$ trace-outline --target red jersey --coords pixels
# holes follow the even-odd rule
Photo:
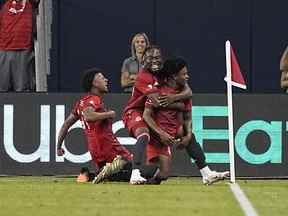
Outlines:
[[[30,49],[32,46],[32,23],[33,11],[32,4],[27,0],[24,8],[22,1],[18,2],[12,1],[13,0],[8,0],[3,6],[0,13],[0,50],[17,50]],[[23,8],[23,11],[20,10]]]
[[[130,98],[127,105],[124,110],[124,114],[130,110],[139,110],[143,112],[144,110],[146,100],[148,95],[152,93],[157,92],[157,87],[158,83],[156,77],[152,74],[144,69],[141,69],[138,74],[134,86],[131,97]]]
[[[88,148],[94,161],[98,164],[103,161],[110,162],[113,160],[116,155],[122,155],[129,159],[132,159],[130,152],[120,145],[119,141],[118,141],[113,133],[112,128],[112,119],[108,119],[96,121],[85,121],[83,114],[83,110],[90,106],[94,108],[95,112],[106,112],[104,105],[101,98],[97,96],[91,95],[86,95],[81,98],[75,105],[73,109],[72,113],[80,119],[86,135],[88,143]]]
[[[174,137],[176,136],[178,130],[182,123],[178,117],[179,111],[178,111],[174,109],[169,109],[161,108],[159,109],[155,109],[154,115],[152,117],[158,126],[169,134]],[[158,91],[159,95],[164,94],[174,94],[178,93],[176,89],[166,86],[161,86]],[[183,101],[185,106],[185,112],[187,112],[191,111],[192,107],[192,100],[190,99],[186,99],[188,100]],[[145,107],[153,107],[153,102],[149,99],[148,98],[145,104]]]

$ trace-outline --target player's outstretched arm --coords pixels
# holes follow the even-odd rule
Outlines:
[[[149,98],[152,102],[154,108],[162,108],[164,107],[168,109],[175,109],[181,111],[183,111],[184,107],[184,104],[182,102],[174,101],[172,102],[171,98],[175,97],[174,96],[174,94],[169,94],[161,96],[160,97],[159,93],[152,93],[148,95],[147,94],[148,100]]]
[[[189,83],[186,83],[183,89],[180,93],[176,94],[169,94],[161,96],[158,98],[159,102],[160,103],[162,107],[164,107],[168,106],[168,105],[178,101],[189,99],[192,97],[192,91],[188,84]]]
[[[169,105],[162,108],[163,109],[177,110],[177,111],[181,112],[185,111],[185,106],[183,102],[175,102],[171,104],[169,104]]]
[[[180,101],[182,100],[191,99],[192,95],[192,91],[189,85],[187,84],[189,83],[186,83],[182,91],[174,96],[174,101]]]
[[[111,110],[112,111],[102,112],[96,112],[94,108],[91,106],[89,106],[83,110],[83,115],[86,121],[97,121],[106,119],[111,118],[115,118],[116,114],[115,111]]]
[[[57,142],[57,154],[58,156],[62,156],[64,154],[64,150],[62,148],[62,144],[66,136],[69,129],[78,119],[79,118],[72,113],[65,119],[65,120],[59,132]]]

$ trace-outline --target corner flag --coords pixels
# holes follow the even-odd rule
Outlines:
[[[231,77],[230,81],[232,85],[233,86],[238,87],[244,89],[246,89],[247,88],[241,71],[240,67],[233,49],[229,41],[226,42],[226,46],[228,45],[230,48],[230,50],[226,50],[226,55],[230,55],[231,62],[230,65]],[[227,77],[226,75],[225,79],[226,83],[228,81]],[[229,52],[228,54],[227,51]],[[228,71],[227,72],[228,74]]]
[[[235,184],[235,167],[234,152],[235,154],[234,147],[234,137],[233,116],[233,111],[232,90],[232,85],[239,88],[246,89],[246,85],[240,69],[239,65],[237,61],[236,56],[231,46],[230,41],[226,41],[225,45],[226,57],[226,75],[225,80],[227,83],[227,92],[228,114],[228,123],[229,149],[230,171],[230,181]]]

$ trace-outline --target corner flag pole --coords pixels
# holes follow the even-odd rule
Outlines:
[[[229,149],[230,169],[230,179],[231,183],[235,183],[235,168],[234,149],[234,137],[233,118],[233,110],[232,91],[232,83],[231,64],[231,46],[230,41],[226,41],[225,45],[226,57],[226,66],[227,90],[227,94],[228,114],[228,124],[229,144]]]

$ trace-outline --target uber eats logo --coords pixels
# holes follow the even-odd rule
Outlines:
[[[55,150],[57,136],[65,118],[65,105],[57,105],[55,111],[56,112],[55,127],[51,127],[50,123],[51,119],[50,111],[51,105],[40,105],[40,125],[40,138],[39,142],[25,144],[34,150],[37,145],[37,150],[28,154],[20,153],[15,146],[14,139],[17,135],[17,133],[21,133],[21,128],[17,125],[13,126],[14,116],[14,105],[4,105],[3,140],[4,150],[10,158],[18,162],[25,163],[31,163],[38,160],[41,162],[50,162],[54,157],[56,162],[64,162],[65,159],[73,163],[82,163],[87,162],[92,159],[88,152],[81,154],[74,154],[66,148],[66,154],[60,158],[51,149]],[[268,122],[263,120],[255,120],[251,119],[239,127],[235,133],[235,153],[246,162],[251,164],[282,163],[282,125],[287,123],[280,121],[272,121]],[[227,118],[227,106],[194,106],[192,112],[193,126],[193,130],[199,143],[203,146],[207,141],[211,142],[219,140],[215,145],[223,140],[228,146],[228,131],[227,126],[223,128],[218,127],[214,129],[208,128],[205,124],[205,119],[214,118]],[[206,153],[207,163],[229,163],[229,152],[217,151]],[[266,145],[261,141],[254,141],[257,143],[251,143],[258,149],[257,153],[249,148],[251,144],[247,138],[257,130],[259,136],[265,139]],[[135,139],[128,137],[117,137],[120,143],[124,145],[131,145],[135,144]],[[118,121],[113,123],[113,132],[115,133],[124,128],[123,121]],[[81,127],[80,122],[77,122],[70,130]],[[51,128],[57,129],[53,132]]]
[[[251,164],[263,164],[268,162],[273,163],[282,163],[282,121],[273,121],[269,122],[261,120],[250,120],[242,125],[237,131],[234,130],[234,134],[235,138],[234,142],[235,146],[235,153],[239,155],[243,160]],[[204,123],[204,118],[227,117],[228,110],[226,106],[194,106],[192,112],[193,130],[199,143],[203,146],[204,141],[207,140],[213,141],[214,140],[228,140],[228,126],[224,129],[206,129]],[[229,153],[214,152],[212,153],[205,153],[207,162],[212,163],[229,163]],[[265,143],[263,143],[263,139],[259,139],[253,143],[247,143],[248,136],[256,131],[262,133],[258,136],[264,136],[270,141],[268,149],[265,147]],[[254,146],[261,150],[261,153],[253,153],[253,151],[248,148],[249,144]]]

